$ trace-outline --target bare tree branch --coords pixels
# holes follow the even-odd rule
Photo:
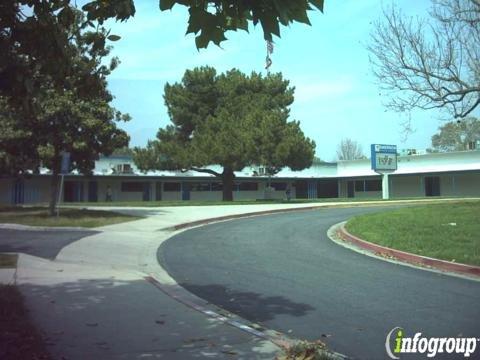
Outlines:
[[[341,140],[341,141],[337,148],[337,154],[338,160],[346,160],[365,159],[361,145],[359,143],[348,138],[346,138]]]
[[[371,35],[371,42],[368,47],[374,74],[381,88],[391,95],[385,106],[396,111],[409,111],[414,108],[427,109],[442,108],[447,110],[456,118],[464,118],[480,105],[480,0],[432,0],[431,18],[427,20],[410,18],[405,17],[396,6],[384,11],[384,21],[377,22]]]

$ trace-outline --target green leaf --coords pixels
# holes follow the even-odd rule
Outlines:
[[[175,5],[176,1],[177,0],[160,0],[159,2],[159,6],[161,11],[169,10]]]
[[[272,39],[271,34],[273,34],[279,37],[280,37],[279,23],[278,23],[277,19],[270,16],[268,16],[260,18],[260,20],[264,33],[265,40],[267,40],[271,41]]]
[[[308,1],[312,4],[323,13],[324,9],[324,0],[310,0]]]
[[[113,41],[117,41],[121,39],[121,37],[117,35],[112,35],[114,34],[110,35],[107,38],[108,40]]]
[[[210,41],[210,40],[203,31],[202,33],[195,38],[195,41],[197,49],[206,48],[207,48],[208,44]]]
[[[311,25],[307,13],[306,8],[302,8],[298,7],[293,9],[292,8],[292,12],[291,16],[292,20]]]

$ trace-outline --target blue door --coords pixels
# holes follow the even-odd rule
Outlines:
[[[317,198],[317,182],[315,181],[309,181],[308,184],[308,197],[309,199],[313,199]]]
[[[12,203],[15,204],[23,204],[24,202],[24,184],[23,180],[17,179],[14,183],[12,194]]]
[[[98,200],[98,185],[97,181],[89,181],[88,186],[88,201],[91,202],[97,202]]]
[[[190,185],[187,183],[182,183],[182,200],[190,200]]]
[[[150,199],[150,183],[148,182],[144,182],[143,185],[143,201],[149,201]]]

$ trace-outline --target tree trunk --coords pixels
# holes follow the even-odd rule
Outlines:
[[[55,156],[54,160],[52,162],[52,176],[51,181],[49,209],[49,215],[54,217],[55,213],[56,204],[58,197],[59,185],[60,179],[59,175],[60,171],[60,167],[61,161],[58,156]]]
[[[224,167],[224,170],[222,174],[223,192],[223,201],[233,201],[233,184],[234,174],[232,168],[228,167]]]

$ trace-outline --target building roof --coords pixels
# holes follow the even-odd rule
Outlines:
[[[417,155],[399,156],[397,161],[398,167],[394,174],[413,174],[468,171],[480,170],[480,150],[465,151],[442,153],[433,153]],[[293,179],[358,177],[379,175],[371,169],[369,158],[360,160],[345,160],[334,163],[322,162],[316,162],[309,168],[299,171],[294,171],[286,167],[271,178],[288,178]],[[179,171],[160,170],[141,172],[135,165],[131,156],[121,156],[101,157],[95,164],[93,175],[102,176],[129,176],[164,177],[209,178],[215,178],[211,174],[193,171]],[[241,171],[235,172],[236,177],[243,178],[269,178],[265,175],[258,176],[258,167],[247,167]],[[218,164],[207,167],[220,173],[223,169]],[[128,164],[128,172],[118,171],[118,166],[122,166]],[[41,168],[40,174],[49,174],[49,169]],[[75,170],[72,175],[79,174]]]

